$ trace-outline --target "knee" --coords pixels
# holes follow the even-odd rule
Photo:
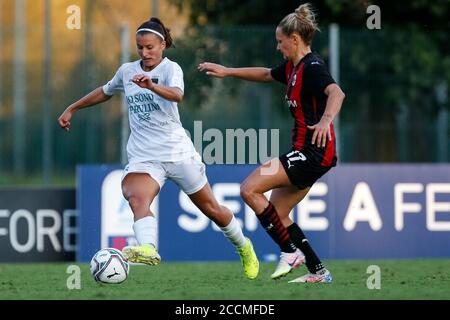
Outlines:
[[[253,187],[249,184],[247,183],[243,183],[240,188],[240,195],[245,202],[247,203],[251,200],[255,193],[255,191]]]
[[[139,211],[143,209],[148,209],[150,205],[149,201],[144,196],[140,195],[132,195],[127,199],[130,206],[133,212]]]

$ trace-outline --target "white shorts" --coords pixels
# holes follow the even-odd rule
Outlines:
[[[147,173],[158,183],[161,190],[167,178],[170,179],[175,183],[188,195],[190,195],[198,191],[204,187],[208,181],[206,175],[205,165],[201,160],[200,156],[198,154],[185,160],[174,162],[160,162],[152,161],[136,163],[129,163],[123,170],[122,181],[128,173]]]

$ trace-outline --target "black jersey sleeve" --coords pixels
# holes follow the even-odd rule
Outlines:
[[[329,73],[323,61],[317,60],[312,61],[305,65],[303,80],[303,88],[306,92],[316,96],[324,93],[325,88],[329,85],[335,82]]]
[[[287,84],[286,73],[286,69],[287,61],[285,61],[276,67],[271,69],[271,75],[273,79],[284,84]]]

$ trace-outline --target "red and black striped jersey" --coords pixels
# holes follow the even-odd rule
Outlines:
[[[272,78],[286,85],[286,101],[290,111],[294,119],[294,125],[292,137],[292,145],[293,149],[298,150],[310,157],[313,163],[321,167],[326,167],[335,166],[337,159],[335,143],[335,135],[333,124],[330,125],[332,140],[327,140],[325,148],[311,144],[313,131],[308,129],[307,126],[315,125],[319,122],[325,110],[327,99],[328,98],[324,91],[327,86],[335,82],[327,70],[324,62],[316,53],[307,53],[301,60],[295,67],[291,61],[285,61],[277,67],[271,69],[271,74]]]

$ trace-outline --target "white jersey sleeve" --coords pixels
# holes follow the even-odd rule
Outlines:
[[[180,89],[184,94],[184,89],[183,72],[181,68],[178,64],[173,62],[171,66],[170,70],[168,74],[168,87],[175,87]]]
[[[103,91],[105,95],[111,96],[119,92],[124,92],[123,79],[123,73],[124,65],[122,65],[118,70],[115,75],[108,83],[103,86]]]

